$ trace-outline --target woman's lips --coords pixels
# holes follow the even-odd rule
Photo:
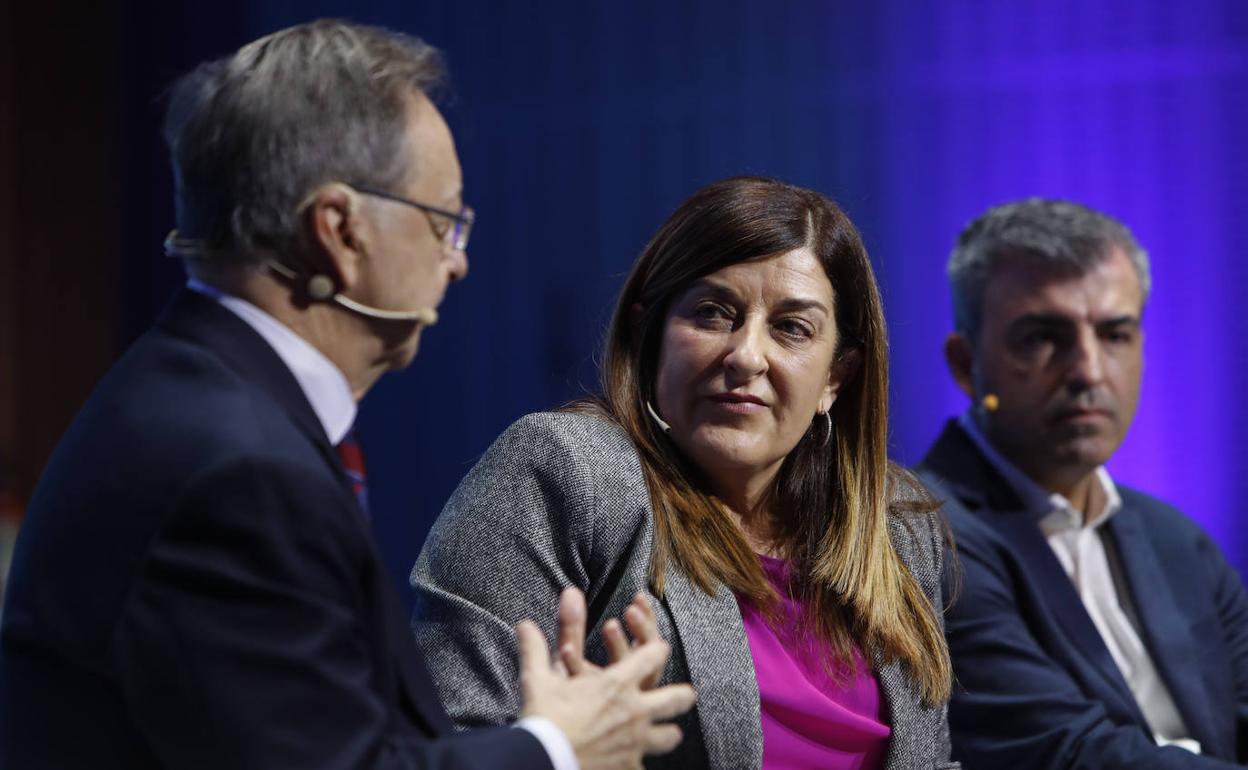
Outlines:
[[[731,393],[719,393],[708,398],[722,410],[737,414],[754,414],[768,407],[761,398],[749,394]]]

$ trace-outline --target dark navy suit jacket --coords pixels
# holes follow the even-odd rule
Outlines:
[[[282,361],[249,326],[210,298],[183,291],[159,323],[108,374],[60,443],[32,500],[18,540],[0,633],[0,768],[438,768],[550,766],[542,747],[528,731],[504,728],[453,736],[362,513],[314,411]]]
[[[1193,738],[1201,742],[1203,757],[1175,747],[1157,748],[1134,698],[1068,578],[1032,516],[955,421],[951,421],[916,470],[945,503],[962,570],[947,574],[946,596],[956,596],[945,618],[956,678],[949,713],[954,756],[970,768],[1207,768],[1225,768],[1248,761],[1248,600],[1242,582],[1216,546],[1196,524],[1170,505],[1120,485],[1123,507],[1106,523],[1108,552],[1119,561],[1138,620],[1137,627]]]

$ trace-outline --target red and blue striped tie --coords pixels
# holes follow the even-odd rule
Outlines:
[[[355,436],[354,430],[351,430],[335,448],[341,461],[363,514],[367,517],[371,516],[368,503],[367,478],[362,449]]]

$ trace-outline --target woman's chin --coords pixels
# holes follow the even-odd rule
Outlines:
[[[717,485],[723,484],[736,485],[754,476],[772,471],[783,460],[784,454],[778,456],[752,437],[725,435],[718,430],[715,435],[704,437],[700,440],[695,439],[687,453],[696,466]]]

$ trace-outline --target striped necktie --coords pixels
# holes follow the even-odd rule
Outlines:
[[[362,511],[366,518],[371,516],[368,503],[367,478],[363,453],[352,429],[335,448]]]

